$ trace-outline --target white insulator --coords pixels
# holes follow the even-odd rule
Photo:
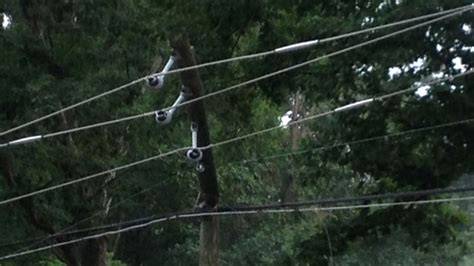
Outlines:
[[[310,41],[302,42],[286,46],[278,48],[274,50],[277,53],[284,53],[296,51],[298,50],[307,48],[318,44],[319,42],[319,40],[314,40]]]
[[[173,66],[175,61],[175,57],[174,56],[170,56],[169,60],[168,60],[163,69],[160,73],[154,75],[149,78],[148,79],[148,84],[151,88],[158,89],[162,88],[164,84],[165,80],[166,74]]]
[[[35,136],[23,138],[9,142],[8,144],[11,145],[17,145],[29,143],[42,139],[42,135],[39,135]]]
[[[374,99],[372,98],[370,99],[368,99],[360,101],[343,106],[335,109],[334,111],[336,112],[340,112],[349,110],[358,108],[368,104],[374,101]]]

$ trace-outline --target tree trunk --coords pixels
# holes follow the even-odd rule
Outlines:
[[[204,171],[198,173],[200,189],[198,200],[197,207],[203,209],[212,209],[216,208],[219,200],[219,195],[217,178],[212,151],[212,149],[204,149],[201,163],[205,167]],[[200,254],[199,265],[204,266],[213,265],[218,265],[219,219],[216,215],[216,217],[206,217],[201,219],[200,238]],[[189,104],[188,111],[191,121],[198,125],[198,147],[203,147],[211,144],[205,108],[202,100]],[[178,36],[172,41],[172,45],[179,59],[177,64],[181,68],[196,65],[196,61],[193,54],[189,40],[183,36]],[[181,73],[181,77],[182,83],[191,99],[202,95],[203,85],[197,70],[186,71]]]
[[[219,216],[212,216],[210,217],[206,217],[202,218],[200,228],[200,241],[201,249],[200,247],[199,265],[203,266],[212,265],[218,265],[218,256],[219,234]]]

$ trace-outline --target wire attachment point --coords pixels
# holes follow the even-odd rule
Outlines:
[[[173,67],[176,60],[176,57],[172,55],[167,62],[162,71],[147,78],[147,82],[149,87],[150,87],[157,90],[162,88],[164,84],[166,75],[171,69]]]
[[[186,100],[187,98],[183,92],[180,93],[180,94],[173,104],[169,110],[162,110],[155,112],[155,119],[159,125],[165,125],[172,121],[172,117],[176,110],[176,106],[180,104]]]
[[[197,172],[204,171],[203,168],[204,167],[200,161],[201,161],[203,156],[203,152],[198,147],[198,124],[194,122],[191,123],[192,143],[192,149],[189,149],[186,154],[187,158],[191,161],[195,163],[197,163],[196,168]]]
[[[205,167],[203,163],[198,163],[196,166],[196,171],[200,173],[204,172],[205,171]]]

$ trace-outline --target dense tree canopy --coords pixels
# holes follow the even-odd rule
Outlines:
[[[469,4],[463,0],[360,0],[344,1],[280,0],[148,1],[2,0],[0,7],[2,26],[0,31],[0,132],[159,70],[171,54],[170,40],[177,34],[187,34],[199,63],[269,50],[296,42],[324,38]],[[315,148],[467,119],[474,118],[474,77],[465,76],[349,112],[333,115],[214,149],[222,205],[255,204],[436,188],[472,184],[474,126],[469,123],[368,142],[310,151]],[[222,265],[367,265],[470,264],[474,260],[470,252],[473,242],[469,211],[473,206],[466,204],[441,204],[299,214],[241,216],[221,219],[220,260]],[[471,11],[428,26],[225,93],[205,100],[212,142],[217,142],[280,124],[290,109],[295,120],[362,99],[385,94],[472,69],[474,43]],[[12,245],[3,244],[53,234],[65,228],[80,229],[157,214],[193,209],[199,187],[194,168],[181,153],[149,163],[0,207],[0,255],[72,239],[78,235]],[[149,117],[43,140],[34,144],[0,149],[0,198],[4,199],[64,182],[191,144],[188,120],[182,107],[167,127],[160,127]],[[108,238],[102,238],[0,262],[1,265],[96,265],[105,260],[111,265],[170,265],[197,264],[199,231],[198,219],[166,223]],[[169,75],[164,88],[158,92],[139,84],[0,138],[1,143],[26,136],[47,133],[159,109],[171,105],[181,88],[178,75]],[[401,28],[397,27],[322,44],[308,50],[199,69],[206,93],[357,44]],[[292,156],[274,156],[294,151]]]

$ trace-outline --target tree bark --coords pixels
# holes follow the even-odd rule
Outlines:
[[[208,209],[217,208],[219,197],[218,185],[212,150],[208,149],[203,150],[203,157],[201,161],[205,168],[203,172],[198,172],[200,191],[197,203],[197,208]],[[218,265],[219,224],[219,217],[212,217],[202,218],[200,232],[200,252],[199,265]],[[202,100],[189,104],[188,113],[192,122],[198,124],[198,148],[211,144],[205,108]],[[196,61],[193,54],[191,46],[188,39],[181,35],[174,38],[171,42],[176,54],[178,57],[178,66],[181,68],[196,65]],[[182,83],[186,91],[190,96],[191,99],[202,95],[203,85],[197,70],[191,70],[189,71],[181,72],[181,77]]]

